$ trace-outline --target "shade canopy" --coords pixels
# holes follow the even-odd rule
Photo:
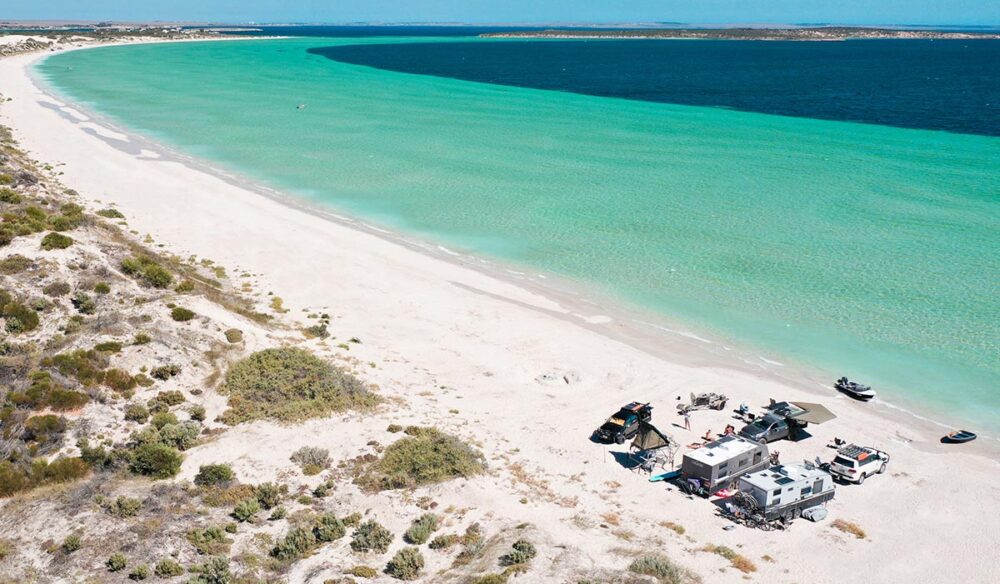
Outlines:
[[[836,418],[837,416],[824,406],[820,404],[803,402],[790,402],[804,411],[786,416],[798,421],[817,424],[821,424]]]

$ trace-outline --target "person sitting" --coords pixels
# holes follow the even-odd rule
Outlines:
[[[735,434],[735,427],[731,424],[730,424],[725,427],[724,434],[727,435],[731,435]]]
[[[738,413],[740,416],[744,416],[749,412],[749,408],[745,402],[741,402],[741,403],[738,409]]]
[[[711,441],[712,439],[712,433],[710,429],[706,431],[706,433],[703,438],[704,441]]]

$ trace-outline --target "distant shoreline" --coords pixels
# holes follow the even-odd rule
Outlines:
[[[988,33],[954,32],[853,27],[813,27],[809,28],[748,28],[714,29],[613,29],[595,30],[573,29],[551,29],[540,31],[519,31],[481,34],[483,38],[567,39],[661,39],[665,40],[688,39],[759,41],[839,41],[857,39],[909,39],[966,40],[1000,39],[1000,34]]]

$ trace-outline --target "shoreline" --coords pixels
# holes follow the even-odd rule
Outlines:
[[[670,350],[693,356],[700,341],[684,337],[645,351],[621,321],[591,323],[573,316],[572,298],[554,298],[521,282],[469,268],[442,250],[440,258],[392,241],[393,233],[371,232],[296,208],[144,147],[147,141],[105,128],[73,106],[57,105],[31,82],[26,69],[40,54],[0,60],[4,94],[13,98],[0,113],[30,156],[52,164],[66,186],[80,191],[80,202],[93,209],[115,205],[138,238],[149,233],[163,252],[215,260],[238,286],[239,279],[283,297],[288,317],[306,325],[308,312],[330,312],[331,345],[355,335],[361,342],[339,352],[332,345],[323,351],[354,363],[392,405],[370,416],[320,419],[292,427],[262,422],[232,427],[214,440],[189,451],[178,478],[191,481],[200,465],[231,460],[239,477],[273,481],[297,446],[332,445],[336,459],[358,455],[362,444],[385,439],[386,423],[431,424],[473,438],[491,463],[488,476],[429,488],[428,497],[470,511],[476,521],[532,525],[547,550],[559,550],[552,572],[531,572],[517,578],[525,583],[563,581],[566,567],[621,568],[633,534],[645,533],[642,545],[665,552],[717,584],[745,582],[748,577],[697,545],[724,545],[760,562],[753,579],[778,583],[801,582],[804,574],[818,584],[842,582],[844,565],[868,574],[871,580],[912,584],[931,580],[944,565],[957,581],[989,581],[995,572],[986,561],[1000,532],[994,483],[1000,471],[993,445],[984,439],[957,448],[939,444],[940,428],[828,393],[768,373],[742,370],[708,358],[687,362]],[[654,423],[685,445],[695,441],[707,429],[718,431],[731,420],[729,411],[695,411],[691,432],[681,427],[673,405],[691,391],[728,393],[731,407],[744,401],[755,409],[771,398],[827,404],[839,419],[809,429],[809,440],[774,443],[784,463],[833,455],[825,445],[837,437],[891,451],[889,471],[860,487],[839,486],[824,523],[797,522],[791,531],[727,530],[709,501],[687,499],[672,486],[651,482],[618,462],[621,447],[594,445],[585,437],[621,404],[639,398],[656,404]],[[289,581],[304,581],[338,551],[327,549],[297,564]],[[394,494],[380,503],[362,503],[406,529]],[[860,539],[835,530],[833,518],[857,523],[868,534]],[[602,513],[618,516],[633,531],[608,528]],[[662,525],[667,520],[686,529],[682,537]],[[979,537],[966,538],[971,525]]]
[[[839,374],[820,365],[801,362],[789,356],[728,336],[722,331],[705,330],[653,309],[642,307],[565,277],[500,259],[483,257],[467,251],[455,251],[421,236],[381,226],[366,219],[253,180],[227,169],[136,133],[101,114],[70,102],[36,73],[34,66],[51,54],[40,54],[23,67],[31,84],[51,102],[62,104],[51,108],[70,123],[80,124],[80,120],[64,109],[70,108],[93,124],[110,132],[105,135],[93,129],[95,136],[109,146],[127,152],[152,154],[158,160],[178,163],[193,171],[207,174],[239,189],[249,191],[285,207],[309,214],[347,229],[363,233],[439,261],[454,265],[526,290],[530,295],[545,299],[547,307],[535,306],[552,316],[628,345],[651,356],[690,366],[717,366],[750,375],[759,375],[810,393],[815,398],[835,399],[843,396],[833,388],[832,380]],[[964,419],[960,413],[936,410],[906,396],[880,390],[880,397],[867,404],[868,408],[897,421],[924,425],[926,431],[950,431],[964,424],[977,429],[980,439],[987,441],[1000,452],[1000,437],[993,428],[977,428],[977,421]],[[284,37],[238,37],[213,39],[191,39],[178,42],[242,40],[271,40]],[[136,43],[130,42],[65,48],[61,52]]]

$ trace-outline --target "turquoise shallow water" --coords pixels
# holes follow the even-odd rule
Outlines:
[[[1000,407],[1000,139],[596,97],[396,73],[340,63],[304,52],[311,47],[395,39],[304,39],[150,45],[80,51],[52,56],[37,67],[42,76],[67,97],[146,135],[270,185],[334,208],[462,249],[568,277],[625,302],[665,313],[723,338],[739,339],[787,359],[870,381],[886,392],[996,428]]]

